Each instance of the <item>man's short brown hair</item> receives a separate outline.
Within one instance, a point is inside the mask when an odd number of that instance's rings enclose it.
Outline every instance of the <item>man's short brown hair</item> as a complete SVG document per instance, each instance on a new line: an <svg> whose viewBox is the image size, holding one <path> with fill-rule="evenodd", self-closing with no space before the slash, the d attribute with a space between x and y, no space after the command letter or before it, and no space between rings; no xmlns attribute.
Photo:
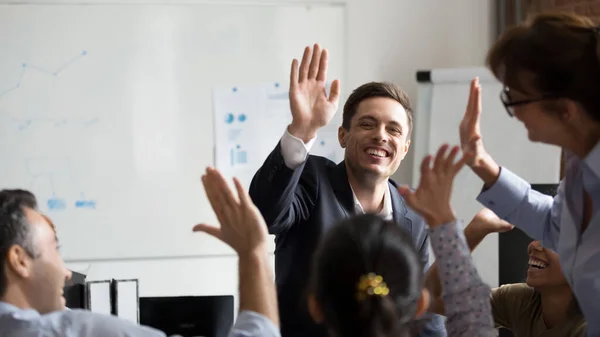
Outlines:
<svg viewBox="0 0 600 337"><path fill-rule="evenodd" d="M371 82L362 85L355 89L346 101L343 111L343 116L342 127L347 130L350 130L351 121L357 111L359 104L366 99L376 97L390 98L400 103L406 111L408 123L408 128L407 139L410 138L413 122L413 113L408 95L397 85L387 82Z"/></svg>

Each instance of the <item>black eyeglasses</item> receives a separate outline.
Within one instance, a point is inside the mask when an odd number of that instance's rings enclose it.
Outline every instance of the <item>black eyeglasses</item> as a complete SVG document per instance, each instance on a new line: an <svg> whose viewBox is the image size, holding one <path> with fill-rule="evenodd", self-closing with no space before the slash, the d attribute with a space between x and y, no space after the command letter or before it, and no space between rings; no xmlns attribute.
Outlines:
<svg viewBox="0 0 600 337"><path fill-rule="evenodd" d="M504 106L507 112L510 117L514 117L514 107L533 103L548 100L557 99L561 97L553 94L546 94L536 98L528 99L513 101L510 97L509 87L504 87L500 94L500 99Z"/></svg>

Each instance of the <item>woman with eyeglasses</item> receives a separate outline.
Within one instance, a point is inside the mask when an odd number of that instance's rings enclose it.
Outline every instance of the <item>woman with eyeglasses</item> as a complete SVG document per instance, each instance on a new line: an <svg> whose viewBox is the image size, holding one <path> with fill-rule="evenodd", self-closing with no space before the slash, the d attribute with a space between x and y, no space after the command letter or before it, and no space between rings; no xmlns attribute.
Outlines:
<svg viewBox="0 0 600 337"><path fill-rule="evenodd" d="M558 252L563 271L574 292L588 323L588 336L600 336L600 322L597 318L600 312L600 219L597 215L600 205L600 86L600 32L588 18L571 14L540 14L526 22L508 29L488 52L487 65L504 86L501 98L510 116L514 116L525 125L530 140L562 147L566 162L566 172L554 199L532 190L530 184L495 162L485 149L481 137L479 121L481 111L480 88L477 78L472 82L468 105L460 127L460 135L463 152L472 156L468 164L484 183L484 189L477 199L485 206L494 211L497 215L520 228L533 238L542 241L544 246Z"/></svg>

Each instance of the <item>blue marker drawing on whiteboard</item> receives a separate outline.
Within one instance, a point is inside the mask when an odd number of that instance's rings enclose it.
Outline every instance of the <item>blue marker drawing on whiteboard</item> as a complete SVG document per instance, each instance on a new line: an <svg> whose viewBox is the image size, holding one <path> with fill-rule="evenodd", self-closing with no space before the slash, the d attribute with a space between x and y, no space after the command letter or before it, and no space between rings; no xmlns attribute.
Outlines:
<svg viewBox="0 0 600 337"><path fill-rule="evenodd" d="M54 127L59 127L64 125L68 123L68 119L66 118L60 118L62 119L55 120L54 123Z"/></svg>
<svg viewBox="0 0 600 337"><path fill-rule="evenodd" d="M17 121L16 124L17 124L16 126L18 131L22 131L26 129L32 124L33 120L29 119L30 120L21 121Z"/></svg>
<svg viewBox="0 0 600 337"><path fill-rule="evenodd" d="M22 81L28 70L36 71L50 75L56 77L70 66L83 57L87 55L87 51L84 50L74 57L68 60L55 69L51 70L38 66L34 64L26 63L22 63L21 68L22 68L18 79L15 84L3 90L0 90L0 98L11 92L20 88Z"/></svg>
<svg viewBox="0 0 600 337"><path fill-rule="evenodd" d="M232 124L234 122L235 118L234 114L232 113L228 113L225 117L225 123L230 124Z"/></svg>
<svg viewBox="0 0 600 337"><path fill-rule="evenodd" d="M38 194L45 195L52 195L47 199L46 204L49 211L61 211L73 206L80 209L95 209L97 206L97 201L85 196L83 192L80 195L72 205L70 200L68 203L61 195L65 191L73 187L83 191L76 182L73 177L73 171L71 159L68 157L33 157L31 158L24 158L24 162L26 171L32 178L30 189Z"/></svg>
<svg viewBox="0 0 600 337"><path fill-rule="evenodd" d="M90 119L85 122L84 122L83 126L86 127L94 124L99 122L99 118L98 117L94 117Z"/></svg>
<svg viewBox="0 0 600 337"><path fill-rule="evenodd" d="M240 145L237 145L236 147L230 150L230 154L231 166L233 167L237 165L242 165L247 163L247 152L244 150L242 150Z"/></svg>
<svg viewBox="0 0 600 337"><path fill-rule="evenodd" d="M46 117L40 117L32 116L34 117L23 119L14 119L12 122L16 131L23 132L27 131L30 127L50 127L58 129L58 128L71 127L85 129L91 127L100 121L98 117L58 117L54 118Z"/></svg>
<svg viewBox="0 0 600 337"><path fill-rule="evenodd" d="M77 200L75 203L75 207L77 208L94 209L96 208L96 201L90 200Z"/></svg>
<svg viewBox="0 0 600 337"><path fill-rule="evenodd" d="M85 197L84 193L81 193L79 199L75 201L75 206L76 208L85 209L95 209L96 207L96 201L90 199Z"/></svg>
<svg viewBox="0 0 600 337"><path fill-rule="evenodd" d="M239 114L238 117L238 121L244 123L242 122L246 121L247 117L246 115L242 113L243 114Z"/></svg>
<svg viewBox="0 0 600 337"><path fill-rule="evenodd" d="M47 200L47 205L49 210L52 211L61 211L66 209L66 203L65 199L59 198L58 198L54 196L53 197Z"/></svg>
<svg viewBox="0 0 600 337"><path fill-rule="evenodd" d="M38 186L45 186L52 195L46 202L47 207L49 211L61 211L66 209L67 205L66 201L64 198L57 196L57 192L56 188L55 179L62 174L65 174L66 166L66 160L62 158L25 158L25 165L27 173L32 177L32 179L30 190L36 190Z"/></svg>

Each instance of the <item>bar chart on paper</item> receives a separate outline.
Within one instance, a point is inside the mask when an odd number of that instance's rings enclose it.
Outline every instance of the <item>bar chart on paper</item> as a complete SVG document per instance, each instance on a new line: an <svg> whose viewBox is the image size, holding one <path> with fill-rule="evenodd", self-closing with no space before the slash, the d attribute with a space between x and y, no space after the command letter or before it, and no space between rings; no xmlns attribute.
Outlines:
<svg viewBox="0 0 600 337"><path fill-rule="evenodd" d="M215 124L215 160L217 168L228 175L240 178L243 184L248 186L253 176L276 145L279 140L292 120L290 107L288 83L274 82L265 82L256 84L225 87L215 89L213 98L214 106L213 112ZM337 128L340 124L339 117L319 131L317 140L311 150L311 154L322 156L337 163L343 159L343 151L337 141Z"/></svg>

